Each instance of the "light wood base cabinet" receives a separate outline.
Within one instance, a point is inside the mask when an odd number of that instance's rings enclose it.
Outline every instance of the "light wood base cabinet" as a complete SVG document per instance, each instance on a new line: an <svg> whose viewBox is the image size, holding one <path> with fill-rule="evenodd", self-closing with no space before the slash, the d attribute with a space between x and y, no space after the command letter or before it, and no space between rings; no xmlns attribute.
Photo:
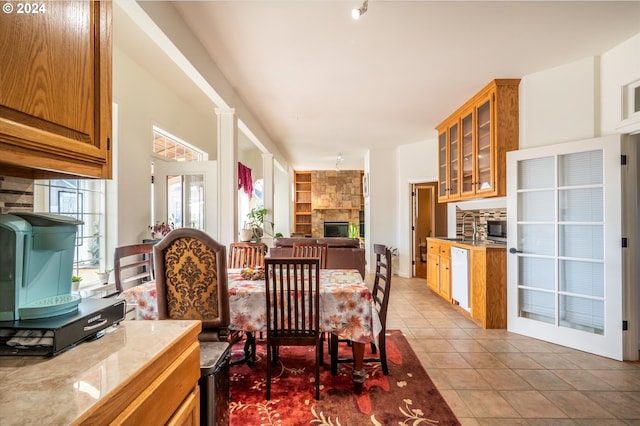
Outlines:
<svg viewBox="0 0 640 426"><path fill-rule="evenodd" d="M96 340L83 342L53 357L15 356L0 358L0 426L40 425L199 425L200 411L200 345L198 338L202 322L193 320L125 321L106 330L104 335Z"/></svg>
<svg viewBox="0 0 640 426"><path fill-rule="evenodd" d="M475 319L479 320L483 328L494 329L507 329L507 323L506 265L506 248L494 249L479 248L470 251L469 267L470 273L470 284L471 316Z"/></svg>
<svg viewBox="0 0 640 426"><path fill-rule="evenodd" d="M435 239L427 239L427 282L430 289L451 303L451 265L450 246L446 244L440 244Z"/></svg>
<svg viewBox="0 0 640 426"><path fill-rule="evenodd" d="M200 390L198 384L200 376L200 344L198 340L200 325L196 324L189 333L182 336L164 351L148 361L147 365L136 371L111 397L100 401L89 414L73 424L150 425L191 425L195 426L200 424ZM152 325L153 321L145 321ZM129 350L136 350L133 346Z"/></svg>
<svg viewBox="0 0 640 426"><path fill-rule="evenodd" d="M507 325L506 265L506 247L497 245L467 244L428 237L427 242L427 284L432 291L450 302L455 303L451 296L451 262L450 251L451 247L459 247L469 251L469 293L471 310L470 314L472 318L478 321L483 328L494 329L506 329Z"/></svg>
<svg viewBox="0 0 640 426"><path fill-rule="evenodd" d="M168 422L182 425L193 424L194 426L199 424L199 389L197 383L200 376L200 346L198 341L192 344L162 371L151 384L145 385L144 381L131 383L131 392L138 392L138 396L110 424L127 425L156 424L164 424ZM190 424L190 420L198 421ZM196 393L198 397L194 399Z"/></svg>

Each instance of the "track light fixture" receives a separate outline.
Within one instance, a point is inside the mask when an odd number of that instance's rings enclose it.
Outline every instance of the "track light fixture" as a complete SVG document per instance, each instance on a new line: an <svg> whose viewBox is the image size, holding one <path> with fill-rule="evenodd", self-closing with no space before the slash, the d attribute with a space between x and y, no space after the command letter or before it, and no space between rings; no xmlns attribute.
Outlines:
<svg viewBox="0 0 640 426"><path fill-rule="evenodd" d="M352 10L352 17L354 20L358 20L362 14L363 15L367 10L368 6L368 0L364 0L364 2L360 8Z"/></svg>

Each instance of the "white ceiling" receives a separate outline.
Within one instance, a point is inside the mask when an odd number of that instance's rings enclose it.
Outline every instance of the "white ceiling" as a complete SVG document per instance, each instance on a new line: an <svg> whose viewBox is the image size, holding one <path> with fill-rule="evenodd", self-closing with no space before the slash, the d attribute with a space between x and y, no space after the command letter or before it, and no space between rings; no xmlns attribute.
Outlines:
<svg viewBox="0 0 640 426"><path fill-rule="evenodd" d="M254 1L180 1L173 4L233 87L295 169L335 169L336 156L341 151L345 159L342 169L360 169L364 167L364 154L369 149L387 148L435 138L434 127L493 78L517 78L602 53L640 32L640 2L548 1L533 2L515 1L369 1L368 10L359 21L352 20L350 10L362 4L360 0L258 0Z"/></svg>

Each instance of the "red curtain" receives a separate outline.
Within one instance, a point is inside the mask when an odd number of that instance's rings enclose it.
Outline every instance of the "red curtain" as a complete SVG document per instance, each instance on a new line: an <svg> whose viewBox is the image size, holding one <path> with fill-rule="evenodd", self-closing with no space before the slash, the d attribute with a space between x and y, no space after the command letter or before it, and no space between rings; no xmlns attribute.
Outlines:
<svg viewBox="0 0 640 426"><path fill-rule="evenodd" d="M251 169L239 162L238 163L238 190L242 189L248 196L250 200L252 196L253 187Z"/></svg>

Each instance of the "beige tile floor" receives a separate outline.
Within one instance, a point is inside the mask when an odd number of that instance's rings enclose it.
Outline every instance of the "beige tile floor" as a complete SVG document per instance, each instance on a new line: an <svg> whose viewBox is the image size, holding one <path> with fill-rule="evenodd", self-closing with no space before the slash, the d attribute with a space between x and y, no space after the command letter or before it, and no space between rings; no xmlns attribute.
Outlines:
<svg viewBox="0 0 640 426"><path fill-rule="evenodd" d="M430 376L462 424L470 425L640 425L640 363L619 362L500 330L484 330L462 312L428 290L424 279L409 279L393 276L387 323L387 328L402 330Z"/></svg>

